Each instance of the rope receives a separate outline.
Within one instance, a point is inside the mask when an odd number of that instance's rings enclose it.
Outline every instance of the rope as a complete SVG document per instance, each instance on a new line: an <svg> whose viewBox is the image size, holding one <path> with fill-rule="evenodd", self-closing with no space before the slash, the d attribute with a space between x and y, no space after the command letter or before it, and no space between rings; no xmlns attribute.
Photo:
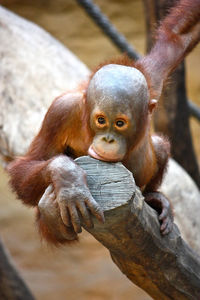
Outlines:
<svg viewBox="0 0 200 300"><path fill-rule="evenodd" d="M118 32L117 30L111 23L108 19L100 10L98 6L94 4L91 0L76 0L85 10L88 14L93 20L100 28L112 41L121 51L127 53L128 56L132 59L136 60L140 58L140 56L136 51L128 42L123 35Z"/></svg>
<svg viewBox="0 0 200 300"><path fill-rule="evenodd" d="M194 103L193 102L188 100L188 103L190 115L199 121L200 121L200 107L199 107Z"/></svg>

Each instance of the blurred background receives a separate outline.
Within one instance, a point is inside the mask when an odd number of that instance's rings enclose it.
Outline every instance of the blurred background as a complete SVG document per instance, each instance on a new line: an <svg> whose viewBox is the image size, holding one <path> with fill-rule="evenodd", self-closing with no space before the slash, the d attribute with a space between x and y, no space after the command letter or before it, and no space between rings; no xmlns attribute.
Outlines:
<svg viewBox="0 0 200 300"><path fill-rule="evenodd" d="M101 300L105 299L118 300L126 299L147 300L151 298L140 289L134 286L117 268L112 262L106 249L85 232L81 236L79 244L61 249L51 249L41 243L34 224L34 211L21 205L20 201L15 200L15 196L10 192L7 184L8 178L1 167L0 172L0 235L10 252L15 263L37 299L41 300L66 299L75 300L79 299L88 300ZM75 0L0 0L0 4L21 16L38 24L59 40L75 54L91 69L103 61L118 55L119 51L115 47L104 35L79 6ZM109 18L116 27L141 54L145 54L145 26L142 0L96 0L94 1ZM196 104L200 105L200 84L199 80L200 56L200 45L188 57L186 61L187 69L187 81L188 97L193 100ZM200 132L197 121L191 119L192 132L196 151L200 162Z"/></svg>

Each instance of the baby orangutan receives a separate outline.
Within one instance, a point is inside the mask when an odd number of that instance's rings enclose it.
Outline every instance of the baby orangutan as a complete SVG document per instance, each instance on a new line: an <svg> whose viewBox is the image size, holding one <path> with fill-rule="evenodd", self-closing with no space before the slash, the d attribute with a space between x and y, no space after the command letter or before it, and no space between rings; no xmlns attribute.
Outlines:
<svg viewBox="0 0 200 300"><path fill-rule="evenodd" d="M161 223L161 234L167 234L172 229L173 219L168 200L157 190L162 178L169 154L169 143L161 137L150 134L150 118L152 111L156 104L156 100L150 98L147 82L143 74L137 68L114 64L110 64L102 67L95 73L89 83L88 88L84 87L78 91L66 93L53 102L46 115L39 133L33 141L27 154L23 157L19 158L10 165L9 170L11 177L11 182L19 197L26 203L38 207L38 220L40 231L46 239L55 243L62 243L78 239L76 234L81 232L79 213L88 227L93 226L90 213L97 217L100 221L104 221L103 213L91 195L86 182L86 173L72 160L80 156L89 154L93 158L110 162L116 162L121 161L133 174L137 185L143 190L146 202L158 210Z"/></svg>
<svg viewBox="0 0 200 300"><path fill-rule="evenodd" d="M54 100L45 117L41 128L25 156L17 159L9 165L12 187L23 202L38 208L37 220L41 234L48 240L56 244L77 240L77 234L81 232L80 213L83 220L88 227L92 226L91 213L101 221L104 221L103 213L91 194L87 186L85 172L72 160L80 156L89 154L93 158L110 162L122 162L132 173L137 184L143 192L146 202L158 211L161 224L161 233L166 234L171 231L173 224L173 219L169 203L165 196L157 191L163 176L169 156L169 142L162 137L150 134L150 120L151 114L160 96L164 82L172 71L198 42L200 38L200 23L199 18L200 0L182 0L177 2L175 6L160 25L157 31L155 44L148 55L136 62L118 61L102 66L92 76L88 83L76 90L66 93Z"/></svg>

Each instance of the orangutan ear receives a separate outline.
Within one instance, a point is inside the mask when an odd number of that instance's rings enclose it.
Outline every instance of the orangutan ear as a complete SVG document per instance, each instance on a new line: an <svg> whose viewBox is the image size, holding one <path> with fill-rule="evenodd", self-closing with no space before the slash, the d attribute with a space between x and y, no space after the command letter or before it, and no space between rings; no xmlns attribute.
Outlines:
<svg viewBox="0 0 200 300"><path fill-rule="evenodd" d="M155 99L151 99L149 102L149 112L152 113L157 104L158 101Z"/></svg>

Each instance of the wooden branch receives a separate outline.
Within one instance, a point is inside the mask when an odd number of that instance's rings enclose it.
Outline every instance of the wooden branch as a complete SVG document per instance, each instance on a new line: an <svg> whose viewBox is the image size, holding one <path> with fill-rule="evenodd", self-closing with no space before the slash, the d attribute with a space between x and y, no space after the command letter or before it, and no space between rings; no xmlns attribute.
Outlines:
<svg viewBox="0 0 200 300"><path fill-rule="evenodd" d="M0 299L3 300L34 300L34 298L23 280L15 268L12 264L5 250L1 241L0 239Z"/></svg>
<svg viewBox="0 0 200 300"><path fill-rule="evenodd" d="M136 186L131 173L120 163L108 163L96 160L87 156L76 159L76 161L87 173L88 185L93 196L100 205L104 211L106 221L103 225L94 220L95 225L93 229L89 229L84 226L93 236L109 250L112 258L115 263L128 278L147 292L155 299L200 299L200 258L184 241L181 237L177 226L175 224L172 232L168 235L164 237L160 235L159 224L156 212L144 202L143 197L140 191Z"/></svg>

